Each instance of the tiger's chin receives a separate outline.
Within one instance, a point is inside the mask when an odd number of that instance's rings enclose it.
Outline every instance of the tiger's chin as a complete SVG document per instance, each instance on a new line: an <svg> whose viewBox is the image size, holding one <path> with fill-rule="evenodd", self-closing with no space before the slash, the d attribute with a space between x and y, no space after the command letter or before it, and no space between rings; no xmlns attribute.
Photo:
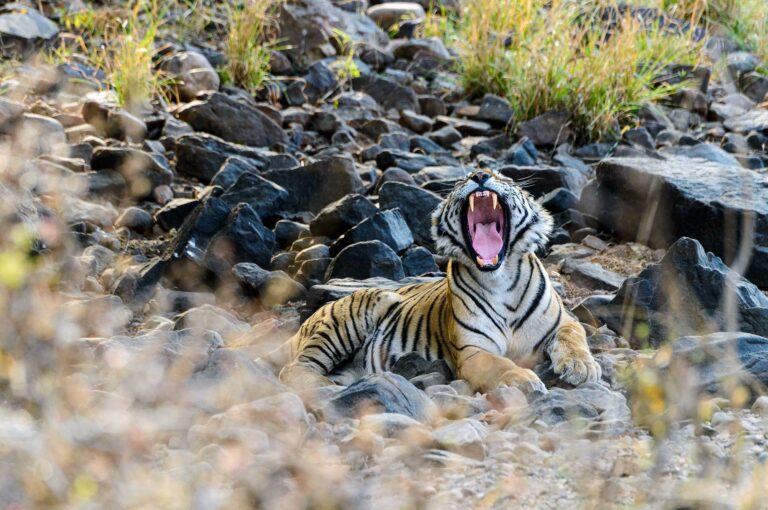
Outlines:
<svg viewBox="0 0 768 510"><path fill-rule="evenodd" d="M466 246L471 259L481 271L494 271L502 265L506 252L508 232L508 220L509 214L506 206L497 193L491 190L480 189L470 194L467 198L463 208L462 221Z"/></svg>

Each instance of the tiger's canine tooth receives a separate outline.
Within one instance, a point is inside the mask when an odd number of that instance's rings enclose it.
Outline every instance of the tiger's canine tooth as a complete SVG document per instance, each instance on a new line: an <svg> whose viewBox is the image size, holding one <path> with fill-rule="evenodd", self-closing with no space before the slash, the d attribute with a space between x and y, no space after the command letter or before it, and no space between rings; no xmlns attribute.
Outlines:
<svg viewBox="0 0 768 510"><path fill-rule="evenodd" d="M492 194L493 210L496 210L498 207L498 196L494 193Z"/></svg>
<svg viewBox="0 0 768 510"><path fill-rule="evenodd" d="M498 264L499 259L498 255L491 260L491 264L494 265Z"/></svg>
<svg viewBox="0 0 768 510"><path fill-rule="evenodd" d="M474 194L471 194L469 198L470 211L473 212L474 212Z"/></svg>
<svg viewBox="0 0 768 510"><path fill-rule="evenodd" d="M485 265L485 261L480 256L476 256L476 257L478 264L482 266Z"/></svg>

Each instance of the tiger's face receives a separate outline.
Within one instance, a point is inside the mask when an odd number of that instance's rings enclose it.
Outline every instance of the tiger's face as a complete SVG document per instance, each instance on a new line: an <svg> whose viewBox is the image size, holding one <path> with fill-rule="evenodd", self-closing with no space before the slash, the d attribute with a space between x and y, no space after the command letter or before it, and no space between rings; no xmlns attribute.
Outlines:
<svg viewBox="0 0 768 510"><path fill-rule="evenodd" d="M486 170L476 171L457 183L450 194L433 213L432 234L439 253L458 260L466 265L475 265L483 271L493 271L499 268L510 254L532 251L545 244L552 229L552 217L530 195L519 187L510 179Z"/></svg>

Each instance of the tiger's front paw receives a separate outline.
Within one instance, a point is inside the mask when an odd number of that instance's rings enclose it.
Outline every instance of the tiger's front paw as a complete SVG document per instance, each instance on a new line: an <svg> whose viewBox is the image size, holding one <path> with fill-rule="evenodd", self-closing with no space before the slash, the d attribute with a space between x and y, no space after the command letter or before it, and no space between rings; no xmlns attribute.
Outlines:
<svg viewBox="0 0 768 510"><path fill-rule="evenodd" d="M602 376L602 371L600 365L596 362L591 354L588 350L581 350L559 349L555 348L551 355L554 372L559 375L562 380L572 385L577 386L586 382L595 382L600 380Z"/></svg>
<svg viewBox="0 0 768 510"><path fill-rule="evenodd" d="M514 369L504 372L501 377L499 382L499 386L509 386L519 388L527 397L530 393L537 392L547 393L547 388L538 376L531 370L518 367Z"/></svg>

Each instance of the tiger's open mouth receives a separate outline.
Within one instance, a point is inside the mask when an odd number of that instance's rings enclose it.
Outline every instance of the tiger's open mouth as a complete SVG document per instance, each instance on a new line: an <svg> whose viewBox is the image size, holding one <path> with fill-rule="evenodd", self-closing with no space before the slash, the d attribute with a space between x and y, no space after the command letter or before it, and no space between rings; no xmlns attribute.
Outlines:
<svg viewBox="0 0 768 510"><path fill-rule="evenodd" d="M469 248L478 267L484 270L492 270L498 268L503 260L507 237L506 220L507 214L505 206L494 191L483 190L471 193L466 201L464 218L465 228L465 235L469 244Z"/></svg>

